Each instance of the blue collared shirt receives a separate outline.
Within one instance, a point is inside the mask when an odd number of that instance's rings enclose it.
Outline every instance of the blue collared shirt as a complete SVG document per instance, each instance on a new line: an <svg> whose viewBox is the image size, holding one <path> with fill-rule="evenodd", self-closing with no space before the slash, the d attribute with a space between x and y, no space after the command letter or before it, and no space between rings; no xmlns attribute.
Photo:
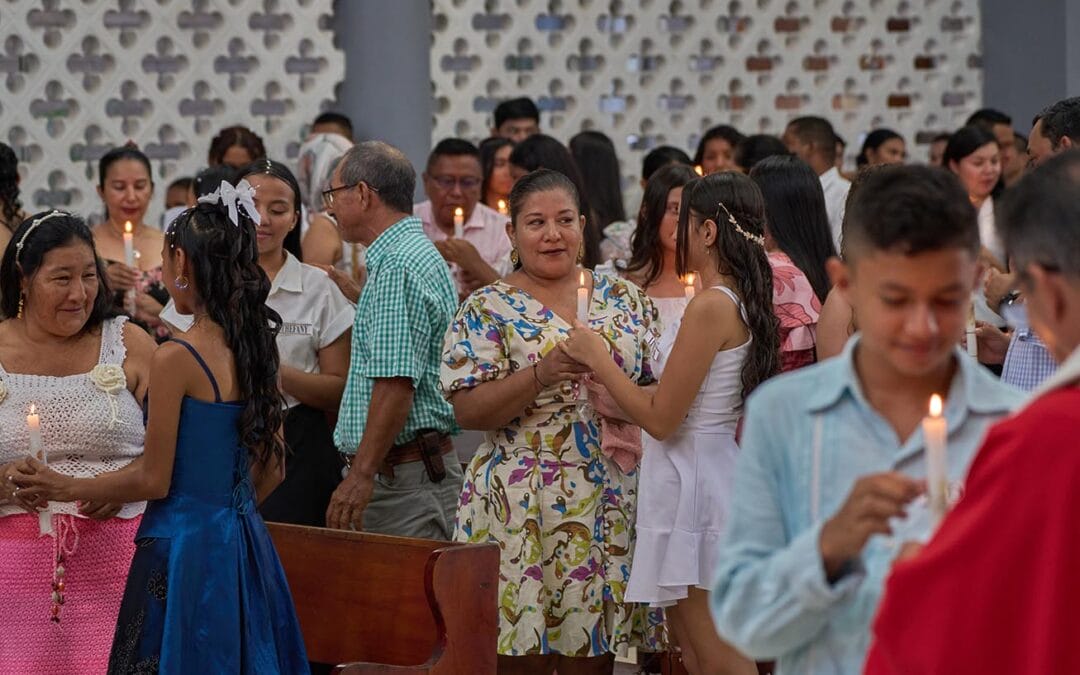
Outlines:
<svg viewBox="0 0 1080 675"><path fill-rule="evenodd" d="M1025 391L1033 391L1056 371L1057 365L1044 344L1029 327L1020 327L1015 330L1004 361L1002 372L1002 381Z"/></svg>
<svg viewBox="0 0 1080 675"><path fill-rule="evenodd" d="M893 470L921 479L927 476L922 430L918 429L902 444L890 424L867 403L855 370L854 354L859 338L852 338L840 356L766 382L749 398L728 528L710 601L719 633L754 660L777 659L777 673L848 675L861 672L869 641L871 621L900 541L875 535L844 577L832 585L827 581L818 545L822 524L839 510L858 477ZM959 367L946 397L949 477L961 481L988 427L1022 402L1022 394L1001 382L957 349Z"/></svg>

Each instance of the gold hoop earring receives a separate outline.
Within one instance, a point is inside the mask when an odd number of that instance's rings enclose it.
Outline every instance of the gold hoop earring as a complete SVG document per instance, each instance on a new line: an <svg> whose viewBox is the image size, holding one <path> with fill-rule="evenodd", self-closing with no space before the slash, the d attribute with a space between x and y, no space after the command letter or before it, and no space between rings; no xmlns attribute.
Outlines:
<svg viewBox="0 0 1080 675"><path fill-rule="evenodd" d="M181 275L174 278L174 283L175 287L179 290L185 290L189 287L189 282L186 276Z"/></svg>
<svg viewBox="0 0 1080 675"><path fill-rule="evenodd" d="M518 252L516 248L512 248L510 255L510 260L513 266L517 267L520 263L520 258Z"/></svg>
<svg viewBox="0 0 1080 675"><path fill-rule="evenodd" d="M17 318L21 319L23 317L24 309L24 295L20 293L17 311Z"/></svg>

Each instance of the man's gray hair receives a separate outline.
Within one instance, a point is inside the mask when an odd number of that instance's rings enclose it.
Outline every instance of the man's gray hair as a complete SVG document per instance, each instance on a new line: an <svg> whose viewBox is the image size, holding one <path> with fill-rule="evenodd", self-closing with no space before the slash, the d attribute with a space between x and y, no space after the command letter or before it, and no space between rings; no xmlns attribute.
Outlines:
<svg viewBox="0 0 1080 675"><path fill-rule="evenodd" d="M1052 158L1023 177L1019 184L1004 193L1001 208L995 208L998 231L1017 269L1022 270L1031 263L1063 273L1075 279L1080 279L1080 198L1080 150L1069 150Z"/></svg>
<svg viewBox="0 0 1080 675"><path fill-rule="evenodd" d="M412 213L416 178L415 170L406 156L396 147L380 141L366 141L353 146L341 160L341 178L343 184L351 186L363 182L376 190L383 203L392 208L403 213Z"/></svg>

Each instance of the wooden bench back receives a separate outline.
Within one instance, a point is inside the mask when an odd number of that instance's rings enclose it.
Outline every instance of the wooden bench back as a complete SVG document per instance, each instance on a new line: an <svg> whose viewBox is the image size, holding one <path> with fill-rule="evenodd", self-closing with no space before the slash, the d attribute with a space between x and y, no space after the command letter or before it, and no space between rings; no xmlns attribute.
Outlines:
<svg viewBox="0 0 1080 675"><path fill-rule="evenodd" d="M284 568L297 611L309 660L332 664L364 663L422 667L417 672L446 673L494 673L497 632L497 590L499 554L496 544L470 545L269 523L267 524Z"/></svg>

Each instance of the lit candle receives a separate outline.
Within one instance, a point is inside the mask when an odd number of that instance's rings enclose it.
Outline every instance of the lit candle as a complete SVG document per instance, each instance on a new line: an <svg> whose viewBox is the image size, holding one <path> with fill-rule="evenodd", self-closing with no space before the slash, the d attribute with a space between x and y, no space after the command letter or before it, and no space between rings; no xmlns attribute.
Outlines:
<svg viewBox="0 0 1080 675"><path fill-rule="evenodd" d="M965 341L968 354L977 360L978 358L978 348L976 332L976 325L974 311L974 302L969 303L968 315L965 330Z"/></svg>
<svg viewBox="0 0 1080 675"><path fill-rule="evenodd" d="M500 198L497 202L497 210L500 215L505 216L509 215L509 212L506 201Z"/></svg>
<svg viewBox="0 0 1080 675"><path fill-rule="evenodd" d="M454 237L458 239L463 238L464 224L465 221L463 208L457 207L454 211L453 224L454 222Z"/></svg>
<svg viewBox="0 0 1080 675"><path fill-rule="evenodd" d="M43 446L40 429L40 418L33 403L31 405L27 420L29 436L29 449L31 456L47 464L47 456L43 450ZM40 535L52 534L51 509L47 504L45 509L39 513L39 531Z"/></svg>
<svg viewBox="0 0 1080 675"><path fill-rule="evenodd" d="M123 236L123 240L125 256L125 264L129 267L135 267L135 251L133 239L133 229L131 221L126 221ZM125 308L129 314L134 314L135 310L135 291L132 289L125 294Z"/></svg>
<svg viewBox="0 0 1080 675"><path fill-rule="evenodd" d="M585 274L581 271L579 279L579 288L577 294L577 320L584 324L587 324L589 311L588 302L588 290L585 284Z"/></svg>
<svg viewBox="0 0 1080 675"><path fill-rule="evenodd" d="M943 414L943 404L940 395L934 394L930 399L929 416L923 419L922 424L927 460L927 475L929 506L933 525L936 526L947 510L948 474L946 452L947 424Z"/></svg>
<svg viewBox="0 0 1080 675"><path fill-rule="evenodd" d="M685 282L684 293L687 300L693 299L695 292L695 275L692 273L688 273L685 278Z"/></svg>
<svg viewBox="0 0 1080 675"><path fill-rule="evenodd" d="M699 176L704 176L704 171L702 166L700 165L695 165L694 168L695 173Z"/></svg>

